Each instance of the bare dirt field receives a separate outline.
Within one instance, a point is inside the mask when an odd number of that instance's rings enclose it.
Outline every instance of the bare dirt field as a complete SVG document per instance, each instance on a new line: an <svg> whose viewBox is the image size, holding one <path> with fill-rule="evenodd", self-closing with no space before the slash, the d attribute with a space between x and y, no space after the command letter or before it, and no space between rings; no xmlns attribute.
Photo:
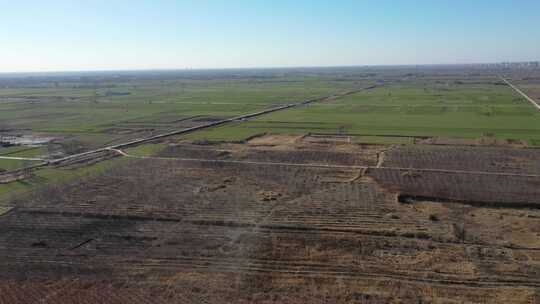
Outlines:
<svg viewBox="0 0 540 304"><path fill-rule="evenodd" d="M0 216L0 303L232 303L538 303L540 297L540 183L537 151L506 148L440 147L419 151L399 146L357 145L344 140L315 139L309 136L277 138L274 134L253 139L244 144L207 144L184 142L169 146L157 158L131 159L128 165L112 168L98 176L63 185L46 187L13 203L17 207ZM421 168L484 171L491 174L425 171ZM393 169L397 167L418 167L414 169ZM476 161L472 154L486 161Z"/></svg>

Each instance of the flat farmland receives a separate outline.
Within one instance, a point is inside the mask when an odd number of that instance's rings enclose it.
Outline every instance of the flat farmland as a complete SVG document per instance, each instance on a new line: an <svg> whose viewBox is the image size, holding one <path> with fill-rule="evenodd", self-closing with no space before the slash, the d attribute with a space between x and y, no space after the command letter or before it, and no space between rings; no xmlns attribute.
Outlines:
<svg viewBox="0 0 540 304"><path fill-rule="evenodd" d="M78 77L69 81L63 78L59 80L46 78L42 81L32 80L28 85L23 78L13 83L7 82L4 88L0 87L0 129L3 135L34 135L40 137L52 137L57 144L77 142L77 152L100 147L108 144L128 141L130 139L150 136L196 125L211 121L258 111L265 108L332 94L353 86L359 86L370 80L333 81L330 77L324 79L306 76L280 76L274 75L258 78L248 78L243 74L237 77L228 76L168 76L156 81L152 76L130 77L90 77L82 80ZM59 147L60 152L70 154L69 147Z"/></svg>
<svg viewBox="0 0 540 304"><path fill-rule="evenodd" d="M273 135L250 140L247 144L202 145L195 142L172 143L155 157L127 160L126 164L113 166L97 175L42 188L31 195L12 202L17 207L1 217L0 252L3 258L0 262L0 300L16 302L48 296L50 301L77 302L122 301L164 303L207 302L264 303L364 303L474 302L535 303L540 289L538 256L539 206L523 206L520 199L538 197L538 177L522 177L519 198L510 192L503 199L509 204L502 208L486 196L473 196L479 193L490 193L494 185L513 185L507 177L503 184L487 175L456 176L450 179L444 174L389 170L383 160L380 167L364 171L347 165L377 165L386 146L362 146L352 143L337 144L311 138ZM435 197L403 201L399 198L416 190L431 191L439 186L448 192L430 192ZM476 204L452 198L452 191L482 202ZM323 164L342 167L316 167ZM467 183L469 192L462 191Z"/></svg>
<svg viewBox="0 0 540 304"><path fill-rule="evenodd" d="M520 88L534 100L538 102L540 99L540 81L538 81L538 83L520 85Z"/></svg>
<svg viewBox="0 0 540 304"><path fill-rule="evenodd" d="M195 72L88 76L0 80L0 134L2 138L0 172L0 303L370 303L539 303L540 297L540 124L539 112L498 78L499 71L467 67L381 67L252 71ZM259 116L234 120L217 127L81 154L91 149L217 121L305 100L315 101ZM12 170L36 163L31 158L61 159L34 170ZM530 79L525 83L514 78L522 86L534 85Z"/></svg>
<svg viewBox="0 0 540 304"><path fill-rule="evenodd" d="M285 112L275 113L238 126L234 129L239 134L253 133L270 131L287 133L306 132L360 136L386 137L388 142L399 142L400 137L436 137L476 139L487 138L522 141L534 145L540 137L540 114L525 100L508 87L492 83L471 84L461 83L440 84L433 81L428 83L392 84L365 91L331 102L315 104ZM214 132L216 139L223 135L219 129ZM204 135L213 136L210 131ZM369 137L363 138L369 142Z"/></svg>

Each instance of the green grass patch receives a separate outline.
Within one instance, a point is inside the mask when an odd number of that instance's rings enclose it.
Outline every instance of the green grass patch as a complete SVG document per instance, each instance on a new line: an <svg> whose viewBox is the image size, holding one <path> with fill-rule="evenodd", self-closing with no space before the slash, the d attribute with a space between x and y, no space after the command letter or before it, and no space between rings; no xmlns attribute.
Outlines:
<svg viewBox="0 0 540 304"><path fill-rule="evenodd" d="M530 146L539 147L540 147L540 139L531 139L529 142Z"/></svg>
<svg viewBox="0 0 540 304"><path fill-rule="evenodd" d="M150 156L154 155L158 153L162 150L167 147L167 145L163 143L160 143L156 144L145 144L123 150L127 153L131 155L138 156Z"/></svg>
<svg viewBox="0 0 540 304"><path fill-rule="evenodd" d="M38 161L17 160L5 159L0 159L0 169L6 170L7 171L30 166L39 163Z"/></svg>
<svg viewBox="0 0 540 304"><path fill-rule="evenodd" d="M34 158L38 158L43 155L47 153L45 147L27 147L25 148L13 153L11 153L7 156L14 157L21 157Z"/></svg>
<svg viewBox="0 0 540 304"><path fill-rule="evenodd" d="M257 134L262 133L257 129L252 129L244 127L244 123L245 124L249 122L240 122L236 123L232 123L222 126L207 129L188 134L181 137L182 139L195 140L225 141L242 141Z"/></svg>
<svg viewBox="0 0 540 304"><path fill-rule="evenodd" d="M13 153L21 152L27 150L32 150L35 148L31 148L23 146L12 146L10 147L0 147L0 156L8 156Z"/></svg>

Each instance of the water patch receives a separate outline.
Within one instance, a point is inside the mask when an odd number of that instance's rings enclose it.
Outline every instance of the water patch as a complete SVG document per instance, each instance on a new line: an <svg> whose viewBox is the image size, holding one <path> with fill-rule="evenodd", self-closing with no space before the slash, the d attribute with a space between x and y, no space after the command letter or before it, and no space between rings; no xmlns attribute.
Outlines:
<svg viewBox="0 0 540 304"><path fill-rule="evenodd" d="M8 136L0 136L0 146L6 146L4 147L13 146L20 146L18 145L27 146L37 146L46 144L50 142L55 139L52 137L47 137L31 135L24 135L16 136L12 135Z"/></svg>

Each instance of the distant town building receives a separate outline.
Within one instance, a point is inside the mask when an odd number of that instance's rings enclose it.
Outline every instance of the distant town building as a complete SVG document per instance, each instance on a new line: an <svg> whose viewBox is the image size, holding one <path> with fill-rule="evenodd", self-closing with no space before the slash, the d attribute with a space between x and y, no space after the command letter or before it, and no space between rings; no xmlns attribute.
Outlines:
<svg viewBox="0 0 540 304"><path fill-rule="evenodd" d="M522 69L531 69L531 68L535 69L540 68L540 63L537 61L531 61L529 62L503 62L491 65L487 65L489 66L493 66L499 68L503 68Z"/></svg>

